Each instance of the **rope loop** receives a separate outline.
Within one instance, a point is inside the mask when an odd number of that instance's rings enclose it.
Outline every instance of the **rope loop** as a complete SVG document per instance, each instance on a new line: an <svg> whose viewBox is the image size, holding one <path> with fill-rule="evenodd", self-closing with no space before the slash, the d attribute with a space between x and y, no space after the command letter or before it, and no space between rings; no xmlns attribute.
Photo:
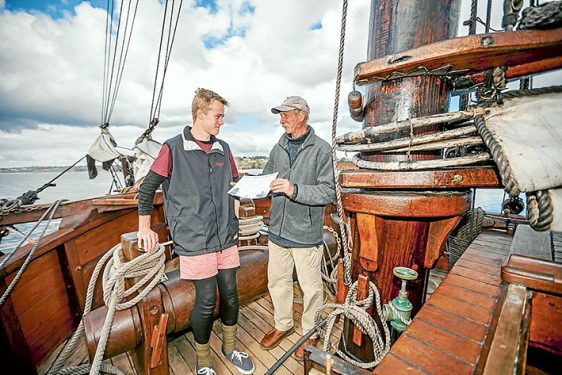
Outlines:
<svg viewBox="0 0 562 375"><path fill-rule="evenodd" d="M104 301L108 307L106 317L92 364L62 369L63 365L70 357L78 346L85 333L83 319L48 374L87 373L87 369L90 374L99 374L102 367L103 356L113 321L115 311L130 308L141 300L161 281L165 279L165 245L160 243L155 251L144 253L128 262L124 261L121 244L117 244L102 256L94 269L88 285L83 317L91 311L96 283L103 267L105 266L102 283ZM140 277L141 279L128 289L125 289L125 279L133 278ZM111 366L112 374L123 374L123 372L115 367ZM124 300L135 292L139 293L129 301ZM109 372L105 368L103 372Z"/></svg>
<svg viewBox="0 0 562 375"><path fill-rule="evenodd" d="M373 303L379 316L383 317L380 295L375 284L369 281L369 296L365 299L361 301L357 301L356 295L358 283L356 280L351 286L344 303L342 304L329 303L324 305L316 312L315 319L316 325L322 319L322 312L326 309L333 309L326 318L326 324L325 326L323 350L332 353L336 353L345 360L361 368L372 368L379 364L390 349L390 332L383 318L382 332L373 317L366 311ZM343 314L347 318L364 334L369 336L372 339L374 360L370 362L360 362L346 354L345 352L334 346L330 340L331 334L335 324L336 317Z"/></svg>

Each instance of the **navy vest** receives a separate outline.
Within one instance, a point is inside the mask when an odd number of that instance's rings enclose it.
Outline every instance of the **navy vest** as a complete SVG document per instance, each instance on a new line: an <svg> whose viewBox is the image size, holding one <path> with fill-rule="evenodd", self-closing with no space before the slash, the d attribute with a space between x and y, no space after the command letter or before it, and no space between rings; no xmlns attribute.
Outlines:
<svg viewBox="0 0 562 375"><path fill-rule="evenodd" d="M207 155L194 140L188 127L184 133L165 141L170 150L172 169L170 177L163 183L167 221L174 244L174 252L179 255L191 256L220 251L237 244L238 232L238 220L234 211L234 198L227 193L230 187L229 183L233 180L231 169L228 144L211 135L212 147Z"/></svg>

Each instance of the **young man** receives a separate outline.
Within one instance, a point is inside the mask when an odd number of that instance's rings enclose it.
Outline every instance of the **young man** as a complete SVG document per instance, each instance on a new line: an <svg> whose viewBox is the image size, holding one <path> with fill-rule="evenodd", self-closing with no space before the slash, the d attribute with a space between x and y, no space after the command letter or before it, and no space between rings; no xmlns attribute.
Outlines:
<svg viewBox="0 0 562 375"><path fill-rule="evenodd" d="M321 273L321 261L323 254L323 207L335 199L335 187L330 144L315 135L314 130L308 125L309 107L306 101L298 96L292 96L285 99L281 105L270 110L274 113L280 115L280 123L285 132L272 150L262 174L279 172L278 177L270 184L273 193L269 227L269 240L268 287L274 307L274 329L267 333L261 341L262 348L268 350L277 346L283 338L293 332L293 270L296 266L298 280L304 294L302 321L303 335L313 328L315 313L323 304L323 287ZM314 335L294 352L295 359L302 360L304 356L304 344L315 345L318 337Z"/></svg>
<svg viewBox="0 0 562 375"><path fill-rule="evenodd" d="M215 92L200 88L196 92L192 105L193 127L186 126L181 134L166 141L139 190L139 221L138 246L152 252L158 241L158 236L150 227L150 217L154 194L159 185L163 184L167 221L174 244L174 252L180 256L180 276L195 283L196 297L190 319L195 341L197 360L196 369L198 375L215 375L211 362L210 337L216 300L217 283L220 295L220 315L223 332L222 354L243 374L251 374L254 370L254 364L247 354L235 349L237 321L239 312L236 275L240 262L237 246L238 230L238 221L233 198L227 194L230 182L239 176L228 144L216 137L223 123L224 107L229 103Z"/></svg>

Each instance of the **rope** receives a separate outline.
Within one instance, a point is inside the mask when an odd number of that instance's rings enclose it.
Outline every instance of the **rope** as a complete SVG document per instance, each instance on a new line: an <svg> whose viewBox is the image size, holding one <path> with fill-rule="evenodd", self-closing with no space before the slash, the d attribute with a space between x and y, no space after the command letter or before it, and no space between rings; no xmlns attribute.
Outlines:
<svg viewBox="0 0 562 375"><path fill-rule="evenodd" d="M7 262L31 234L38 226L41 221L49 214L49 218L39 238L30 251L26 257L23 263L18 272L0 299L0 308L10 295L23 274L30 263L32 259L34 254L39 246L40 240L44 235L56 211L62 200L57 200L47 209L39 221L35 225L32 229L22 240L18 245L14 251L7 255L4 259L0 264L0 269L4 267Z"/></svg>
<svg viewBox="0 0 562 375"><path fill-rule="evenodd" d="M479 133L491 154L494 161L498 167L502 179L502 183L506 192L513 196L518 196L520 192L519 187L516 182L508 159L507 159L502 151L500 144L495 140L491 131L487 128L484 116L479 115L474 118L474 123Z"/></svg>
<svg viewBox="0 0 562 375"><path fill-rule="evenodd" d="M104 303L108 306L108 310L94 358L92 364L68 368L61 372L61 368L75 350L84 334L84 320L82 319L76 331L49 372L49 374L87 374L99 374L107 341L110 331L115 311L127 309L133 306L143 299L157 284L165 278L165 245L160 243L154 252L146 252L128 262L124 261L121 244L117 244L105 254L97 263L89 282L83 316L91 311L96 283L103 267L105 266L102 282ZM125 290L125 279L136 277L141 278L131 287ZM124 374L118 368L112 368L114 374ZM127 297L138 292L135 297L127 301Z"/></svg>
<svg viewBox="0 0 562 375"><path fill-rule="evenodd" d="M331 138L332 140L332 158L335 182L336 194L336 203L339 219L339 223L344 253L343 257L345 274L344 275L344 282L347 286L351 284L351 253L349 250L348 241L349 227L344 219L343 206L341 198L341 187L339 184L339 172L337 168L336 143L336 133L341 81L343 63L345 40L345 34L348 0L343 0L342 11L339 49L335 91Z"/></svg>
<svg viewBox="0 0 562 375"><path fill-rule="evenodd" d="M378 325L366 310L375 302L374 305L379 316L384 317L379 291L374 283L369 282L369 292L368 297L360 301L357 301L357 291L358 283L357 281L352 284L343 304L328 303L322 306L317 312L315 316L315 322L318 324L321 320L322 312L326 309L334 309L328 315L325 320L327 321L325 328L323 350L332 353L336 353L345 360L361 368L371 368L379 364L390 349L390 332L383 318L382 326L384 334L384 340ZM374 360L367 363L358 361L332 345L330 338L336 319L341 314L351 320L356 327L364 334L368 335L372 339L373 347Z"/></svg>
<svg viewBox="0 0 562 375"><path fill-rule="evenodd" d="M384 343L376 322L365 310L372 304L372 295L376 295L376 309L379 316L383 316L379 293L374 283L370 282L369 297L361 302L356 301L357 282L352 284L351 269L351 253L349 249L352 248L350 230L349 225L345 222L341 197L341 187L339 183L339 173L337 167L336 144L336 132L344 52L347 9L348 4L347 0L343 0L339 49L332 126L332 158L335 180L337 209L341 236L344 252L343 258L344 266L344 272L343 279L345 284L351 286L344 304L327 304L317 311L315 319L317 323L321 320L321 314L324 308L334 308L333 312L328 315L323 350L328 351L331 344L329 339L335 323L336 316L343 313L348 318L364 333L368 334L372 339L373 343L374 361L367 363L357 361L338 349L336 351L342 358L355 365L364 368L373 367L379 363L390 348L390 334L386 323L382 324L385 334Z"/></svg>
<svg viewBox="0 0 562 375"><path fill-rule="evenodd" d="M45 184L35 190L31 190L23 194L17 198L13 200L4 199L0 199L0 215L6 214L16 210L23 205L29 205L34 204L35 201L39 199L38 194L44 190L48 187L56 186L57 185L52 183L55 181L71 169L86 157L85 155Z"/></svg>
<svg viewBox="0 0 562 375"><path fill-rule="evenodd" d="M337 287L337 261L341 253L342 243L338 234L335 230L328 226L322 227L327 230L331 233L335 240L337 245L336 253L333 258L325 241L324 242L324 251L327 255L329 260L329 265L325 256L322 257L321 264L322 279L326 282L330 291L335 294ZM328 266L332 267L330 272Z"/></svg>
<svg viewBox="0 0 562 375"><path fill-rule="evenodd" d="M252 240L258 238L260 235L260 231L265 228L263 221L263 216L256 215L251 217L239 218L239 236L238 240ZM237 249L240 251L254 250L263 251L267 251L269 246L263 245L259 245L254 245L241 246Z"/></svg>
<svg viewBox="0 0 562 375"><path fill-rule="evenodd" d="M547 190L542 190L537 192L527 193L527 218L531 227L535 230L540 231L544 231L549 230L553 220L553 213L554 213L551 200Z"/></svg>
<svg viewBox="0 0 562 375"><path fill-rule="evenodd" d="M522 11L521 19L518 25L518 29L522 30L533 29L547 29L559 27L562 25L562 1L552 1L536 7L531 6L526 8Z"/></svg>

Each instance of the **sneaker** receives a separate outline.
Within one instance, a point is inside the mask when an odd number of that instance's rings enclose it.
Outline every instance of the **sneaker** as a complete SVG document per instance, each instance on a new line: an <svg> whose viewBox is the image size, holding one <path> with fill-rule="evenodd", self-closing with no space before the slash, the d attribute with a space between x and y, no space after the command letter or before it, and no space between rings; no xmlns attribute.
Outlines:
<svg viewBox="0 0 562 375"><path fill-rule="evenodd" d="M199 368L196 364L196 374L199 375L216 375L216 373L212 367L205 367Z"/></svg>
<svg viewBox="0 0 562 375"><path fill-rule="evenodd" d="M247 353L235 350L229 353L225 353L221 347L221 352L225 358L229 360L237 369L240 373L248 375L253 373L255 369L254 363L249 357Z"/></svg>

